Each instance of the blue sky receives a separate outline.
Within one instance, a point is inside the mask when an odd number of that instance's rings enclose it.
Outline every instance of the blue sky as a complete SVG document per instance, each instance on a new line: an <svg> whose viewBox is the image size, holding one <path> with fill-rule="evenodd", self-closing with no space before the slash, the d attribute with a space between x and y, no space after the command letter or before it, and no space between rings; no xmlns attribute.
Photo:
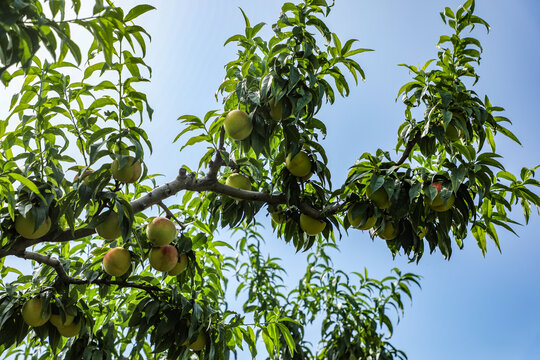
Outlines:
<svg viewBox="0 0 540 360"><path fill-rule="evenodd" d="M518 360L538 357L540 352L540 288L539 283L540 218L534 211L529 226L517 228L519 238L500 230L502 255L489 243L487 257L483 257L473 238L466 239L464 251L455 250L450 261L445 261L439 253L426 254L418 265L408 263L405 257L393 258L382 240L370 240L366 232L354 231L339 241L341 252L335 254L335 265L346 271L359 271L366 267L373 277L382 278L394 267L422 275L422 290L415 289L412 306L407 303L405 316L395 329L393 344L407 353L411 360L448 360L463 359ZM328 135L324 143L335 185L343 181L350 165L365 151L373 152L378 148L390 150L395 146L397 129L403 118L403 105L394 101L399 87L410 79L408 72L396 64L403 63L416 65L436 56L436 43L440 35L448 32L438 14L445 6L457 7L461 2L453 0L377 1L338 0L327 22L340 39L357 38L361 47L372 48L376 52L361 54L357 59L366 72L367 81L352 89L350 96L324 108L317 116L327 123ZM234 58L235 44L222 45L229 36L245 30L239 6L247 13L252 23L267 22L266 35L279 14L281 1L227 0L167 1L152 2L159 10L144 16L143 24L154 38L148 49L147 63L153 68L153 80L146 90L155 113L154 121L146 127L154 144L154 154L146 159L151 173L164 173L164 179L172 179L183 164L196 168L200 151L187 149L180 154L172 141L181 128L176 119L183 114L202 115L211 109L221 109L213 96L224 75L224 64ZM498 151L505 156L503 162L509 171L518 172L522 166L533 166L540 163L540 124L537 113L540 54L540 3L536 0L479 0L476 12L490 23L492 30L488 35L479 27L475 33L484 46L483 60L478 70L481 78L475 89L480 95L488 94L493 103L506 108L505 115L514 122L513 130L523 143L522 147L498 137ZM304 268L293 248L276 238L263 211L259 218L266 226L265 235L268 252L280 255L293 285ZM0 104L5 104L7 99L0 91ZM522 217L517 210L514 216L521 221ZM121 5L129 6L132 1L122 1Z"/></svg>
<svg viewBox="0 0 540 360"><path fill-rule="evenodd" d="M407 352L410 359L431 360L477 359L506 360L532 358L540 354L540 289L537 275L540 271L539 217L535 211L528 226L517 228L519 238L501 230L502 255L489 243L487 257L483 257L473 238L468 238L462 251L455 250L450 261L444 260L440 254L425 255L419 264L409 264L404 256L393 260L383 241L372 241L365 232L355 231L340 241L341 252L336 254L335 264L344 270L357 271L367 267L373 277L385 277L393 266L422 275L422 290L415 290L413 304L407 306L405 316L394 331L393 344ZM344 180L348 167L365 151L374 152L378 147L390 150L395 146L397 128L403 117L403 105L394 101L398 88L410 79L406 69L398 67L398 63L421 64L436 56L436 43L440 34L448 32L438 14L446 6L456 8L461 2L436 0L408 1L372 1L338 0L327 22L341 39L358 38L359 46L375 49L373 53L362 54L357 58L366 72L367 81L352 89L351 96L321 110L318 117L327 123L329 133L324 143L335 185ZM153 80L147 92L156 112L149 130L152 139L172 140L180 128L175 118L183 114L203 115L207 110L220 108L213 95L224 75L223 64L234 58L235 44L222 45L229 36L243 31L243 21L238 6L245 11L253 24L261 21L271 25L279 14L281 1L200 0L195 1L157 1L158 11L145 17L144 23L153 37L147 61L153 68ZM537 115L540 54L540 21L540 3L532 0L511 1L478 1L477 13L489 22L493 29L488 35L479 27L475 33L484 46L483 60L478 70L481 78L475 89L481 96L487 93L493 103L506 108L505 115L515 123L512 129L522 141L523 147L498 138L498 151L504 155L503 162L508 170L518 172L522 166L533 166L540 163L540 126ZM181 164L196 168L198 151L184 151L171 163L171 144L160 140L149 162L150 170L173 177ZM270 230L264 230L269 252L280 254L293 284L304 268L293 248L276 239ZM260 220L270 229L268 218L262 214ZM522 215L516 210L515 215L521 222Z"/></svg>

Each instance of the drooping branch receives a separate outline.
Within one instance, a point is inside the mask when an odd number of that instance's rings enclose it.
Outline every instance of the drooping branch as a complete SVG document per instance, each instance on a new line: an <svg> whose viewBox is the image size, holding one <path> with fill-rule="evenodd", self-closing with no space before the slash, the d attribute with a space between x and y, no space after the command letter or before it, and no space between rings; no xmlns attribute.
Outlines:
<svg viewBox="0 0 540 360"><path fill-rule="evenodd" d="M90 281L83 279L71 277L67 274L59 260L55 258L35 252L27 251L23 251L23 254L16 254L18 257L29 260L33 260L41 264L45 264L52 267L56 272L60 280L65 283L79 285L91 284L102 285L115 285L122 288L137 288L146 291L155 297L154 292L160 292L164 290L156 286L135 283L116 280L104 279L97 279Z"/></svg>
<svg viewBox="0 0 540 360"><path fill-rule="evenodd" d="M86 228L77 229L72 234L71 229L64 230L59 236L55 236L56 234L51 235L47 235L43 237L35 239L26 239L21 237L12 243L9 244L0 249L0 258L10 255L21 256L25 251L25 249L34 245L44 242L64 242L72 240L80 239L91 235L96 232L94 228L84 227Z"/></svg>

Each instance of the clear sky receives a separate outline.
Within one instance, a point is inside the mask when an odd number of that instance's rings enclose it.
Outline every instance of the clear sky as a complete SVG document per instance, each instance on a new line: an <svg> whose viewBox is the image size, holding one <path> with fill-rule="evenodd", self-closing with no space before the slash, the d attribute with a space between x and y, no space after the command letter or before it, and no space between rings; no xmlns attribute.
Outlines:
<svg viewBox="0 0 540 360"><path fill-rule="evenodd" d="M355 231L340 241L341 253L336 254L335 263L344 270L355 271L367 267L373 277L385 277L394 266L422 275L422 290L415 290L413 304L407 306L405 316L396 328L393 343L413 360L446 360L465 359L515 360L535 358L540 352L540 283L539 279L540 221L535 211L528 226L517 228L519 238L501 230L502 255L491 243L484 259L472 236L466 240L464 251L455 250L450 261L445 261L439 253L424 256L419 265L407 263L406 257L392 258L383 241L370 239L366 232ZM406 69L398 67L399 62L416 65L436 56L436 43L440 35L448 32L438 14L446 6L456 7L462 2L453 0L380 1L337 0L328 22L343 42L350 37L360 39L359 46L375 49L373 53L362 54L357 58L367 74L367 81L352 89L350 96L324 108L318 117L327 123L329 133L325 142L334 184L343 182L349 166L365 151L374 152L378 147L390 150L395 146L397 128L403 118L403 105L394 101L399 87L410 79ZM234 58L235 44L222 45L229 36L243 31L243 20L238 6L245 11L253 24L261 21L271 25L279 14L281 1L226 0L199 0L195 1L157 1L158 11L145 17L145 24L153 37L147 61L153 68L153 79L149 89L149 97L156 112L149 130L153 139L173 139L179 128L175 120L181 114L203 115L207 110L221 108L215 101L214 93L224 75L223 64ZM540 163L540 122L537 114L540 53L540 3L536 0L479 0L476 12L490 23L492 30L488 35L480 27L475 32L484 46L483 60L478 70L481 78L475 89L479 95L488 94L493 104L506 107L505 115L514 122L513 130L524 144L522 148L502 138L498 139L498 151L504 155L503 163L510 171L519 172L522 166L533 166ZM198 160L196 152L183 152L171 163L171 147L168 141L158 141L149 169L173 177L181 163L196 167ZM284 244L266 229L267 250L281 256L293 284L304 269L292 247ZM271 229L263 210L260 220ZM521 222L522 215L516 210L515 215Z"/></svg>
<svg viewBox="0 0 540 360"><path fill-rule="evenodd" d="M336 254L335 264L344 270L357 271L367 267L372 277L383 278L395 267L422 275L422 290L413 290L414 303L406 305L405 316L396 328L392 343L406 352L411 360L447 360L464 359L516 360L537 358L540 353L540 260L540 223L538 214L533 212L529 226L517 228L519 238L500 230L502 254L490 242L485 259L472 237L466 240L464 251L455 250L450 261L445 261L439 253L426 254L418 265L407 263L406 256L393 259L383 240L371 240L366 232L354 231L339 241L341 252ZM349 166L365 151L373 152L378 148L390 150L395 146L397 129L403 118L403 105L394 101L399 87L410 79L407 70L396 65L402 63L416 65L436 56L436 43L441 33L448 33L438 14L446 6L456 7L462 2L453 0L379 1L338 0L328 20L329 27L344 41L349 38L359 38L358 46L375 49L372 53L360 54L357 59L366 72L367 81L352 89L350 96L324 108L318 115L329 127L325 144L334 185L344 181ZM146 88L154 113L154 121L146 127L154 144L154 154L146 159L150 172L166 174L164 179L172 179L183 163L195 169L199 159L196 149L179 153L172 141L181 128L177 117L184 114L202 115L211 109L221 109L213 96L224 75L224 64L234 58L235 44L222 45L229 36L244 31L243 19L238 7L245 11L252 23L267 22L266 35L279 15L281 1L275 0L161 0L152 2L159 10L144 16L143 23L153 38L148 50L147 62L153 69L152 83ZM506 108L504 115L514 122L512 129L522 142L523 147L498 137L498 151L504 155L503 163L509 171L518 172L522 166L532 167L540 162L540 124L538 115L540 73L538 69L540 62L540 2L536 0L477 0L477 13L490 23L492 30L488 35L479 27L475 33L484 47L483 61L478 70L481 78L475 89L481 95L488 94L492 103ZM268 218L263 210L259 219L269 229L264 231L268 251L280 255L293 285L304 268L292 246L286 245L272 234ZM521 212L515 211L515 217L522 222Z"/></svg>

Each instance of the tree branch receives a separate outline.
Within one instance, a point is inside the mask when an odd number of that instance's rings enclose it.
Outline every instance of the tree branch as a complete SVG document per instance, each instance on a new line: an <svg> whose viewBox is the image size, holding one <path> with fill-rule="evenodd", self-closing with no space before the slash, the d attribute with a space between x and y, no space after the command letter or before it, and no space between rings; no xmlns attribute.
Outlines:
<svg viewBox="0 0 540 360"><path fill-rule="evenodd" d="M408 142L401 157L395 164L395 166L398 166L403 164L408 158L412 150L419 140L420 140L421 134L420 132L417 132L415 136L411 139Z"/></svg>
<svg viewBox="0 0 540 360"><path fill-rule="evenodd" d="M224 163L221 153L222 150L224 150L225 132L224 128L222 126L220 132L219 144L214 158L209 164L209 170L207 175L206 176L211 179L215 179L217 178L217 174L219 169Z"/></svg>
<svg viewBox="0 0 540 360"><path fill-rule="evenodd" d="M216 177L210 173L198 179L193 172L188 174L186 168L181 168L177 177L172 181L164 184L147 193L142 197L131 202L133 213L138 213L154 205L159 205L163 200L172 196L183 190L202 192L209 191L249 201L258 201L273 205L286 204L287 200L284 194L272 194L265 192L260 192L240 189L220 183ZM70 228L62 232L59 235L51 234L38 239L30 239L19 238L14 242L3 247L0 251L0 258L10 255L21 257L27 248L39 243L46 242L62 242L74 240L89 236L95 233L95 229L86 227L75 230L72 235ZM299 199L293 199L289 204L297 207L303 213L313 218L322 219L328 216L338 213L342 209L343 204L336 203L324 210L317 209Z"/></svg>
<svg viewBox="0 0 540 360"><path fill-rule="evenodd" d="M72 240L76 240L93 234L97 231L93 228L86 227L75 230L72 235L71 229L65 230L55 237L56 233L51 234L35 239L27 239L20 237L12 243L5 246L0 250L0 258L10 255L20 256L24 253L25 249L34 245L44 242L64 242Z"/></svg>
<svg viewBox="0 0 540 360"><path fill-rule="evenodd" d="M182 232L185 228L185 224L180 221L169 209L161 200L158 204L164 211L167 215L168 217L173 219L180 227L180 228Z"/></svg>
<svg viewBox="0 0 540 360"><path fill-rule="evenodd" d="M156 297L154 293L155 292L165 291L157 286L140 284L123 281L104 279L97 279L90 281L83 279L71 277L67 274L59 260L55 258L35 252L27 251L23 251L23 254L16 254L17 257L29 260L33 260L39 263L51 266L56 272L60 280L65 283L79 285L91 284L102 285L115 285L124 288L135 288L143 290L149 293L151 296Z"/></svg>

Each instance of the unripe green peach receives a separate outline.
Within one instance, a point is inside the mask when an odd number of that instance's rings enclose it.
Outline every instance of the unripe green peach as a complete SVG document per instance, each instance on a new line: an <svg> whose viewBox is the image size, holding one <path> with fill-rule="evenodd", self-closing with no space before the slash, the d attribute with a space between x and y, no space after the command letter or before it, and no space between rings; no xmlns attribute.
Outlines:
<svg viewBox="0 0 540 360"><path fill-rule="evenodd" d="M303 231L309 235L312 236L316 235L320 233L324 230L326 226L326 222L316 219L304 214L300 214L300 226Z"/></svg>
<svg viewBox="0 0 540 360"><path fill-rule="evenodd" d="M56 326L57 329L60 334L65 337L72 337L77 336L80 332L82 328L82 323L83 322L79 321L76 323L71 323L70 325L64 326L60 324L60 326Z"/></svg>
<svg viewBox="0 0 540 360"><path fill-rule="evenodd" d="M24 216L22 215L18 215L15 221L15 229L19 235L27 239L36 239L40 238L48 233L51 227L52 223L50 217L47 217L43 223L35 230L35 222L31 211Z"/></svg>
<svg viewBox="0 0 540 360"><path fill-rule="evenodd" d="M451 141L456 141L460 139L461 137L461 130L457 128L453 122L450 122L446 128L445 134L447 138Z"/></svg>
<svg viewBox="0 0 540 360"><path fill-rule="evenodd" d="M140 162L133 157L129 155L127 162L121 168L119 162L116 158L111 165L110 170L113 178L122 183L134 183L138 180L141 175L142 171L142 167Z"/></svg>
<svg viewBox="0 0 540 360"><path fill-rule="evenodd" d="M286 166L290 173L295 176L303 178L307 176L311 173L311 162L309 157L307 153L303 151L297 153L291 160L291 153L288 154L286 158Z"/></svg>
<svg viewBox="0 0 540 360"><path fill-rule="evenodd" d="M391 205L391 201L390 201L387 193L383 186L381 187L374 192L371 192L370 187L369 185L366 192L366 193L368 197L369 198L381 209L385 209L390 207Z"/></svg>
<svg viewBox="0 0 540 360"><path fill-rule="evenodd" d="M168 219L164 217L155 217L147 226L147 235L148 239L152 244L154 246L162 246L170 244L174 239L176 235L176 228L173 222Z"/></svg>
<svg viewBox="0 0 540 360"><path fill-rule="evenodd" d="M272 100L269 101L270 113L271 116L274 121L277 121L282 120L282 101L275 102L273 98Z"/></svg>
<svg viewBox="0 0 540 360"><path fill-rule="evenodd" d="M84 185L88 185L89 181L88 176L93 173L93 170L89 169L88 169L84 171L82 175L82 181ZM73 181L74 183L77 182L80 176L79 172L78 174L76 174Z"/></svg>
<svg viewBox="0 0 540 360"><path fill-rule="evenodd" d="M170 245L165 246L152 248L148 256L150 264L153 268L159 271L166 272L170 272L175 267L178 262L178 251L174 246Z"/></svg>
<svg viewBox="0 0 540 360"><path fill-rule="evenodd" d="M200 332L196 340L192 343L187 346L192 350L196 352L202 350L206 345L207 341L207 337L205 333L204 332Z"/></svg>
<svg viewBox="0 0 540 360"><path fill-rule="evenodd" d="M352 214L352 208L348 213L347 215L349 222L351 226L360 230L367 230L371 228L375 225L377 218L374 216L368 218L363 225L360 226L361 223L363 219L361 216L359 216L353 219Z"/></svg>
<svg viewBox="0 0 540 360"><path fill-rule="evenodd" d="M64 327L68 326L72 324L75 317L72 315L66 313L65 315L65 319L63 322L61 315L57 314L52 314L49 321L56 327L58 328L60 327Z"/></svg>
<svg viewBox="0 0 540 360"><path fill-rule="evenodd" d="M123 275L129 270L131 263L131 258L130 254L128 250L120 247L115 247L117 248L110 249L106 254L103 259L103 267L106 273L112 276L119 277Z"/></svg>
<svg viewBox="0 0 540 360"><path fill-rule="evenodd" d="M278 225L285 223L291 220L288 218L282 210L277 210L275 211L270 213L272 220Z"/></svg>
<svg viewBox="0 0 540 360"><path fill-rule="evenodd" d="M380 229L376 234L377 235L381 238L385 240L392 240L396 238L398 234L398 229L391 222L387 221L385 225L384 229Z"/></svg>
<svg viewBox="0 0 540 360"><path fill-rule="evenodd" d="M188 263L188 258L186 254L182 254L179 259L178 263L175 265L173 269L168 272L169 277L170 276L175 276L179 275L186 270Z"/></svg>
<svg viewBox="0 0 540 360"><path fill-rule="evenodd" d="M229 112L226 117L223 123L224 128L226 132L229 137L235 140L243 140L249 137L253 129L253 125L251 120L246 112L238 109Z"/></svg>
<svg viewBox="0 0 540 360"><path fill-rule="evenodd" d="M453 193L451 195L448 200L446 204L444 204L444 201L440 195L441 190L443 185L439 182L435 182L430 185L437 189L437 196L431 201L429 197L430 196L426 196L426 202L428 206L432 209L437 212L444 212L449 210L453 205L455 201L455 197Z"/></svg>
<svg viewBox="0 0 540 360"><path fill-rule="evenodd" d="M227 177L225 184L233 187L245 190L251 190L251 182L248 177L238 173L233 173ZM238 200L242 200L242 199L234 197L231 198Z"/></svg>
<svg viewBox="0 0 540 360"><path fill-rule="evenodd" d="M44 325L48 321L51 316L50 312L47 317L42 317L42 304L40 298L31 298L23 305L22 312L22 316L25 323L33 327L38 327Z"/></svg>
<svg viewBox="0 0 540 360"><path fill-rule="evenodd" d="M105 217L104 221L97 225L96 230L99 236L100 236L106 240L110 240L111 241L121 236L121 230L118 215L115 211L109 211L108 215Z"/></svg>

